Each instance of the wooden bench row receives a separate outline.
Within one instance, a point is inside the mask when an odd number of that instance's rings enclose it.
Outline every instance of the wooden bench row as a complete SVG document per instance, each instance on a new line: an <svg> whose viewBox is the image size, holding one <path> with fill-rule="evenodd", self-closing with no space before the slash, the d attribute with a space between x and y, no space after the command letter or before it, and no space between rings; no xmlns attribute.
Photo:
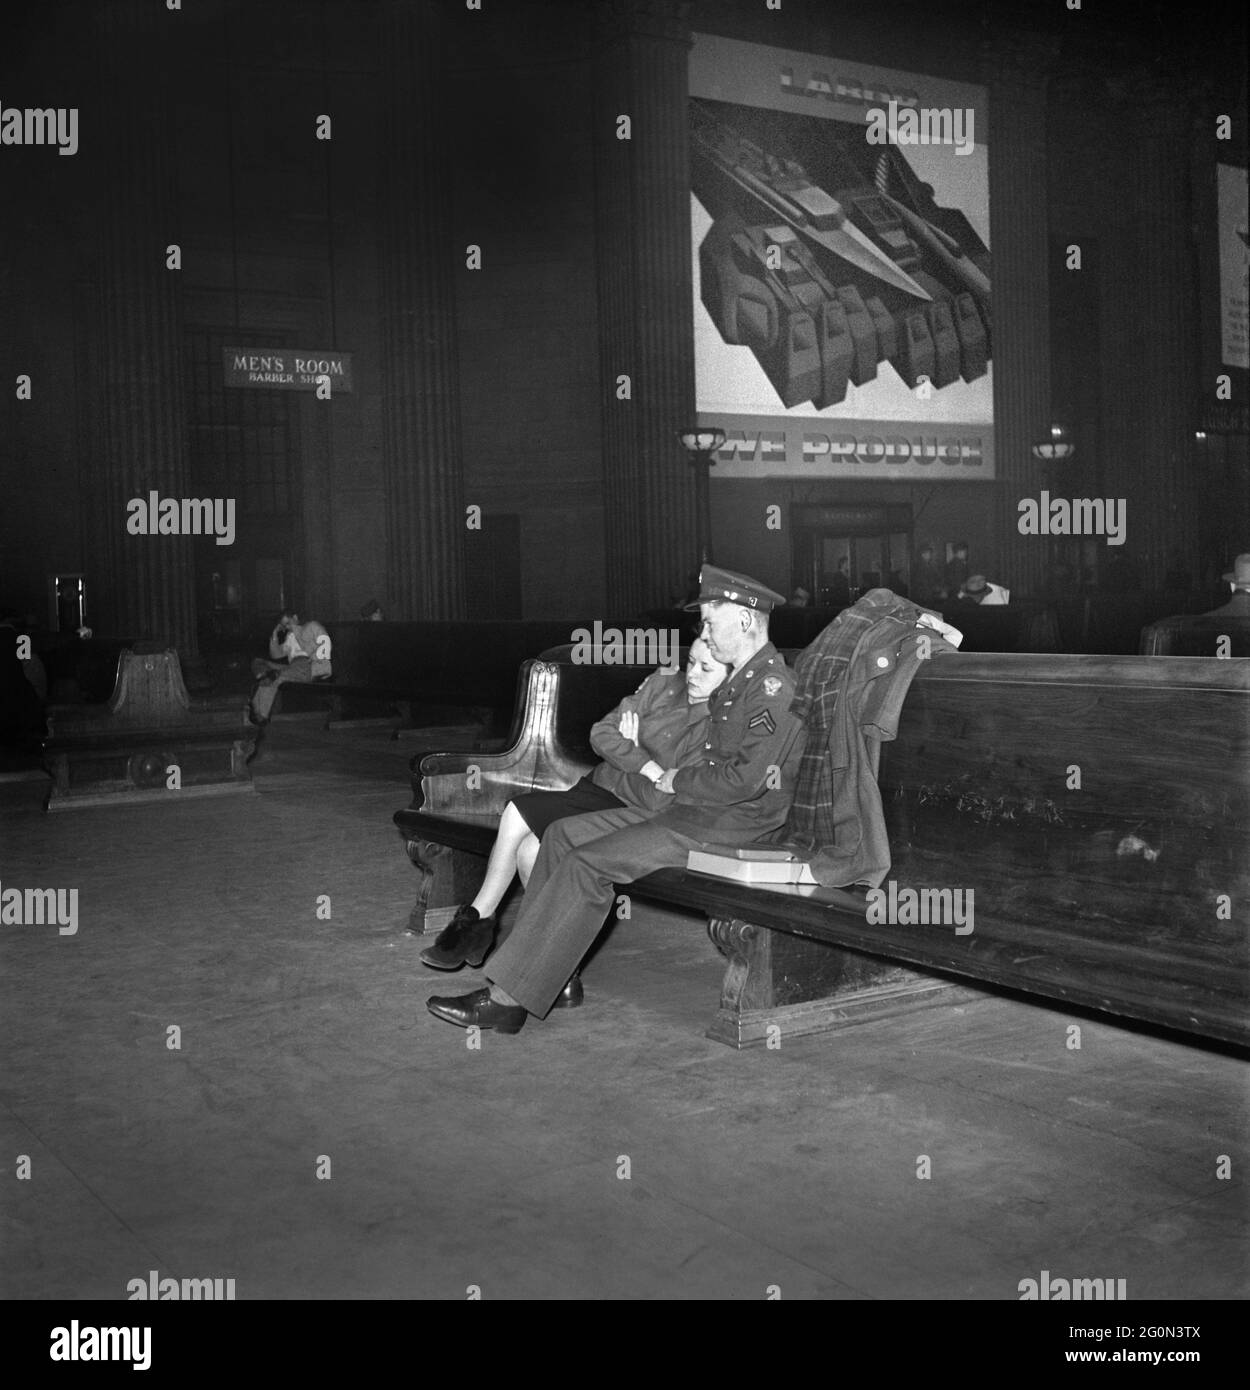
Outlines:
<svg viewBox="0 0 1250 1390"><path fill-rule="evenodd" d="M906 701L897 741L884 745L880 780L892 851L895 890L951 889L974 892L973 931L960 935L949 925L868 921L864 890L747 886L678 869L652 874L622 891L707 914L711 938L728 959L720 1006L707 1034L737 1046L764 1038L771 1024L790 1032L815 1032L949 998L942 981L996 985L1241 1045L1250 1042L1250 962L1246 926L1250 886L1250 660L962 654L923 666ZM524 663L509 745L498 754L440 752L413 758L413 801L393 817L421 880L411 922L417 930L438 931L477 890L501 809L520 791L569 787L591 764L589 725L643 679L647 668L576 665L558 651Z"/></svg>
<svg viewBox="0 0 1250 1390"><path fill-rule="evenodd" d="M371 714L417 722L435 710L477 710L480 721L506 728L517 667L546 648L569 641L574 628L590 624L569 620L512 622L336 622L326 625L332 640L334 676L313 686L284 685L276 707L281 710L325 709L329 724ZM1199 611L1210 604L1202 595L1139 594L1068 598L1054 603L1027 600L1005 607L950 606L943 615L964 632L964 653L1090 651L1128 654L1138 650L1143 626L1164 614ZM774 614L775 642L781 648L801 649L836 616L837 609L785 608ZM651 610L620 626L678 630L686 642L694 635L696 618L679 610Z"/></svg>
<svg viewBox="0 0 1250 1390"><path fill-rule="evenodd" d="M552 644L568 641L573 624L565 621L489 622L357 622L327 623L332 646L333 675L325 681L281 686L277 706L278 710L325 709L331 722L377 714L412 722L437 710L477 710L480 722L506 726L511 710L518 666Z"/></svg>

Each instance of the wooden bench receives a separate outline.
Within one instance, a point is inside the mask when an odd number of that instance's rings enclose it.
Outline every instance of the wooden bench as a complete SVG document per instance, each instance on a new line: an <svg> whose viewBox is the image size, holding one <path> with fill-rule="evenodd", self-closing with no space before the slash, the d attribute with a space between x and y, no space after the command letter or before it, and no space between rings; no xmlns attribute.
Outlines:
<svg viewBox="0 0 1250 1390"><path fill-rule="evenodd" d="M327 727L358 727L372 717L413 726L453 712L461 723L465 709L476 710L479 722L506 727L511 710L517 670L522 661L555 643L567 641L576 623L548 621L506 622L385 622L355 621L326 624L331 641L333 675L323 681L282 684L276 707L286 713L312 709L327 711Z"/></svg>
<svg viewBox="0 0 1250 1390"><path fill-rule="evenodd" d="M119 661L123 652L144 639L137 637L97 637L83 639L70 632L37 633L33 649L43 662L48 683L49 701L66 703L72 698L80 702L105 703L115 687Z"/></svg>
<svg viewBox="0 0 1250 1390"><path fill-rule="evenodd" d="M1162 619L1143 628L1140 637L1139 654L1151 656L1178 656L1228 658L1250 658L1250 617L1240 614L1217 616L1205 613L1201 615L1177 615Z"/></svg>
<svg viewBox="0 0 1250 1390"><path fill-rule="evenodd" d="M45 809L52 811L255 792L246 760L254 747L255 735L238 700L192 701L185 690L177 652L158 643L140 642L120 654L113 692L106 704L52 705L48 711L48 736L43 745L44 764L53 779Z"/></svg>
<svg viewBox="0 0 1250 1390"><path fill-rule="evenodd" d="M1132 590L1127 592L1067 595L1054 601L1059 633L1058 650L1109 655L1150 654L1141 651L1139 640L1143 627L1171 614L1195 614L1203 612L1224 600L1207 593L1168 593L1161 591Z"/></svg>
<svg viewBox="0 0 1250 1390"><path fill-rule="evenodd" d="M869 922L864 890L747 886L681 870L664 870L621 888L646 899L707 914L711 938L728 959L720 1007L707 1035L738 1046L765 1038L772 1024L786 1033L816 1032L952 998L945 980L996 985L1244 1046L1250 1039L1246 905L1250 898L1250 858L1244 850L1250 814L1250 661L988 654L951 656L923 666L909 693L896 742L884 745L880 779L898 890L974 890L974 929ZM646 668L577 666L559 652L523 664L509 746L498 754L435 753L413 758L413 802L393 818L422 879L411 921L415 929L434 933L477 891L500 812L521 790L567 788L594 762L586 745L590 723L638 684Z"/></svg>

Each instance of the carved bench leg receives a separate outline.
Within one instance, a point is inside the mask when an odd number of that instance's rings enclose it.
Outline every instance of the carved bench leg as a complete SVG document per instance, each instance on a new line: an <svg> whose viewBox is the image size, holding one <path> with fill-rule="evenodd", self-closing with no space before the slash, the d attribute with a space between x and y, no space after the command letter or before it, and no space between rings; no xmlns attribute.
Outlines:
<svg viewBox="0 0 1250 1390"><path fill-rule="evenodd" d="M421 876L416 902L410 913L408 930L418 934L436 934L450 923L458 906L473 900L485 876L486 858L425 840L407 840L406 847L410 860Z"/></svg>
<svg viewBox="0 0 1250 1390"><path fill-rule="evenodd" d="M738 920L711 919L708 928L710 938L727 961L720 1008L705 1036L737 1048L768 1040L773 1026L784 1036L820 1033L891 1015L985 996L976 989L953 985L889 961Z"/></svg>

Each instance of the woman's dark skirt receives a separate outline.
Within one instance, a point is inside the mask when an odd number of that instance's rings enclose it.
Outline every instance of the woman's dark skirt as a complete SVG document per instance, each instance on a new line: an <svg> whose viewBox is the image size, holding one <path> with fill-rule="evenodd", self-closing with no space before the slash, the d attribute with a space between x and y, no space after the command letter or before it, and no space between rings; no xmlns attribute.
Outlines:
<svg viewBox="0 0 1250 1390"><path fill-rule="evenodd" d="M611 793L601 788L587 774L573 787L565 791L553 792L539 791L515 797L512 802L532 832L540 839L548 826L557 820L586 813L624 807L625 803Z"/></svg>

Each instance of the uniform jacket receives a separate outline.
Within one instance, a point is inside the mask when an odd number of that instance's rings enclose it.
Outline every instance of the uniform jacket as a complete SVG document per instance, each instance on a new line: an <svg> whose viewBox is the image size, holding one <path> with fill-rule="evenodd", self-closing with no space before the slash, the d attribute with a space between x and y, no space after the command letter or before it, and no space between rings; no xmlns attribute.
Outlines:
<svg viewBox="0 0 1250 1390"><path fill-rule="evenodd" d="M648 810L659 810L672 804L672 796L657 790L639 771L651 760L662 768L679 767L702 753L709 716L709 702L689 703L683 673L660 670L649 676L636 691L592 727L590 738L592 748L604 761L594 769L591 780L629 805ZM619 731L620 715L629 711L639 715L639 745L626 740Z"/></svg>
<svg viewBox="0 0 1250 1390"><path fill-rule="evenodd" d="M790 710L803 721L808 733L793 804L784 832L777 837L808 851L812 873L823 886L880 885L890 868L890 854L877 778L881 741L894 739L904 698L926 651L933 657L956 649L936 632L916 626L925 610L885 589L873 589L842 613L809 645L796 662L796 695Z"/></svg>
<svg viewBox="0 0 1250 1390"><path fill-rule="evenodd" d="M803 722L791 712L795 676L770 641L732 673L708 701L709 721L701 756L679 770L673 781L674 794L662 816L663 824L686 833L715 839L727 831L734 840L745 841L759 837L783 825L793 796L804 739Z"/></svg>

